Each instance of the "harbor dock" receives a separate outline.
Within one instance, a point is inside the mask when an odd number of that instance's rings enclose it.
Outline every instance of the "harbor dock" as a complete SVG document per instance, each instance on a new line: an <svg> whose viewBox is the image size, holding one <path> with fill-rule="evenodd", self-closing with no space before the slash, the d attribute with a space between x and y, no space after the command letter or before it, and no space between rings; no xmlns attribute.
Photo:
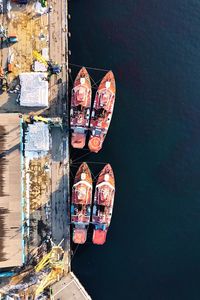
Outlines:
<svg viewBox="0 0 200 300"><path fill-rule="evenodd" d="M0 181L0 224L1 230L0 239L1 243L0 260L0 299L55 299L87 299L91 299L71 269L70 205L70 173L68 109L68 0L59 1L51 0L46 1L46 7L35 5L41 1L31 1L27 4L22 5L15 1L11 1L10 7L7 6L7 1L3 0L3 12L0 16L1 51L0 56L0 166L1 170ZM11 42L10 36L15 37L15 42ZM12 275L7 277L8 271Z"/></svg>

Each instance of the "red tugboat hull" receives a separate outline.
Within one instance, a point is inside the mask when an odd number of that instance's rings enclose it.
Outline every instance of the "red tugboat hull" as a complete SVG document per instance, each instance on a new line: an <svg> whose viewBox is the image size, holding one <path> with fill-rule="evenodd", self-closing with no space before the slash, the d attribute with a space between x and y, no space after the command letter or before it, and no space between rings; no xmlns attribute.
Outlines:
<svg viewBox="0 0 200 300"><path fill-rule="evenodd" d="M83 67L79 72L74 82L74 85L72 91L71 99L70 120L70 124L72 132L71 143L72 147L81 149L85 146L86 134L89 126L89 122L91 106L91 84L89 75L86 69Z"/></svg>
<svg viewBox="0 0 200 300"><path fill-rule="evenodd" d="M93 235L93 243L97 245L103 245L106 241L107 230L95 229L94 228Z"/></svg>
<svg viewBox="0 0 200 300"><path fill-rule="evenodd" d="M113 171L110 165L108 163L103 169L100 174L98 178L95 190L94 201L92 216L92 222L94 225L93 235L93 239L92 239L94 244L102 245L105 243L106 239L107 232L110 225L112 214L114 202L115 188L115 181Z"/></svg>
<svg viewBox="0 0 200 300"><path fill-rule="evenodd" d="M88 166L86 163L82 163L77 172L75 177L74 182L72 189L72 193L71 214L71 222L73 225L73 242L77 244L82 244L86 242L87 236L87 231L90 221L91 210L92 198L92 177Z"/></svg>
<svg viewBox="0 0 200 300"><path fill-rule="evenodd" d="M80 228L74 228L73 231L73 242L77 244L84 244L86 242L87 236L87 229L82 228L78 229Z"/></svg>
<svg viewBox="0 0 200 300"><path fill-rule="evenodd" d="M101 82L96 93L95 99L92 112L90 121L90 125L91 135L89 141L88 146L91 152L98 152L101 148L109 128L113 112L115 100L116 88L114 75L112 71L109 71L104 77Z"/></svg>

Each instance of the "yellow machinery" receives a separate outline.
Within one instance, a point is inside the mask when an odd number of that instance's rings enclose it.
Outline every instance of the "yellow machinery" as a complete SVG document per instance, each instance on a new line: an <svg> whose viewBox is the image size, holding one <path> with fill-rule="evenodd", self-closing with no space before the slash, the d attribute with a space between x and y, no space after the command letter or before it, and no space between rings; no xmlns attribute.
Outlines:
<svg viewBox="0 0 200 300"><path fill-rule="evenodd" d="M28 276L33 270L32 266L31 268L25 271L24 271L17 275L13 276L10 280L9 285L15 285L19 284L26 276Z"/></svg>
<svg viewBox="0 0 200 300"><path fill-rule="evenodd" d="M23 120L28 123L30 123L32 121L36 121L36 122L40 121L46 123L50 122L49 121L48 119L41 116L33 115L29 116L23 116Z"/></svg>
<svg viewBox="0 0 200 300"><path fill-rule="evenodd" d="M48 66L48 64L46 60L40 53L35 50L33 52L33 57L38 61L41 63L43 63L47 68Z"/></svg>
<svg viewBox="0 0 200 300"><path fill-rule="evenodd" d="M52 250L42 258L42 259L35 268L36 273L41 271L48 266L51 270L49 274L45 277L42 280L38 286L35 293L35 297L36 297L41 293L42 293L45 288L60 280L60 279L63 275L64 271L64 267L63 256L64 252L61 246L53 246Z"/></svg>
<svg viewBox="0 0 200 300"><path fill-rule="evenodd" d="M64 270L64 266L63 261L61 265L60 263L60 266L52 267L51 271L50 272L47 276L43 278L36 290L35 293L35 297L39 296L43 291L45 288L51 285L57 281L59 281L62 276L63 276Z"/></svg>
<svg viewBox="0 0 200 300"><path fill-rule="evenodd" d="M54 74L59 74L61 72L62 68L60 65L55 62L54 64L51 60L47 61L40 53L35 50L33 52L33 57L38 61L41 63L43 63L47 68L51 75Z"/></svg>
<svg viewBox="0 0 200 300"><path fill-rule="evenodd" d="M9 286L17 285L24 280L26 276L34 276L34 270L35 272L36 273L40 272L45 269L47 270L43 273L39 274L39 277L43 276L43 277L40 283L34 288L34 292L33 293L31 291L31 296L34 293L34 297L37 298L37 296L43 292L43 290L57 281L61 280L60 279L64 274L64 261L63 259L64 251L61 246L59 246L61 243L57 246L53 246L50 252L46 254L36 266L35 269L31 268L19 274L12 277L9 283L8 287L9 289ZM3 294L7 293L5 289L5 291L1 290L0 297L1 300L1 293ZM28 295L29 293L28 289L23 291ZM49 273L45 273L49 269L50 269ZM22 288L21 292L24 289ZM22 285L23 287L23 282Z"/></svg>
<svg viewBox="0 0 200 300"><path fill-rule="evenodd" d="M63 256L64 252L62 248L63 247L57 246L53 246L51 251L43 257L41 261L36 265L35 270L37 272L39 272L46 267L48 266L46 265L53 266L54 266L60 263L61 257Z"/></svg>

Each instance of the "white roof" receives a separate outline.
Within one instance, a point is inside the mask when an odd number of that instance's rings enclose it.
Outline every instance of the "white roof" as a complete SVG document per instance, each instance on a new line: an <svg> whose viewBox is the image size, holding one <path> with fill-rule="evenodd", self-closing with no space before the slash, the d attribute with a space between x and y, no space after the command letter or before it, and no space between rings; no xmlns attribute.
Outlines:
<svg viewBox="0 0 200 300"><path fill-rule="evenodd" d="M36 72L32 72L30 73L22 73L19 75L21 87L20 104L21 106L36 107L48 107L48 81L43 79L47 79L47 75L46 73Z"/></svg>
<svg viewBox="0 0 200 300"><path fill-rule="evenodd" d="M27 131L25 135L25 151L49 151L49 130L48 125L42 122L34 122L34 124L29 124L28 127Z"/></svg>
<svg viewBox="0 0 200 300"><path fill-rule="evenodd" d="M34 60L34 72L47 72L47 67L42 63L36 60L35 62Z"/></svg>
<svg viewBox="0 0 200 300"><path fill-rule="evenodd" d="M49 49L47 48L42 48L42 55L48 62L49 60Z"/></svg>
<svg viewBox="0 0 200 300"><path fill-rule="evenodd" d="M47 7L42 7L41 3L38 1L35 3L35 9L36 13L41 14L41 15L47 13L48 9Z"/></svg>

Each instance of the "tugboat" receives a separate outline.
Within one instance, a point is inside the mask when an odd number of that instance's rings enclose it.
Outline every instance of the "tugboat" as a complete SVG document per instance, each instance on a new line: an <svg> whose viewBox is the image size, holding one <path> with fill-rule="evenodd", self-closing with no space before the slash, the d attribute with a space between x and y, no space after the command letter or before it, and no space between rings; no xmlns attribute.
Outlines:
<svg viewBox="0 0 200 300"><path fill-rule="evenodd" d="M91 134L89 141L88 146L91 152L98 152L102 147L103 142L107 133L111 120L114 107L116 90L115 79L112 71L109 71L104 77L101 82L96 93L95 99L91 116L90 124L90 128Z"/></svg>
<svg viewBox="0 0 200 300"><path fill-rule="evenodd" d="M98 178L95 190L94 201L92 216L92 223L94 224L93 237L92 239L94 244L102 245L105 243L106 239L107 232L111 221L112 214L114 202L115 188L115 181L113 171L109 163L103 169L100 174Z"/></svg>
<svg viewBox="0 0 200 300"><path fill-rule="evenodd" d="M84 66L79 72L75 80L74 85L72 91L71 99L70 120L70 124L72 132L71 145L75 148L81 149L85 146L86 134L89 126L89 122L91 106L91 83L89 75Z"/></svg>
<svg viewBox="0 0 200 300"><path fill-rule="evenodd" d="M84 244L87 238L87 231L90 221L91 210L92 198L92 178L91 173L87 164L86 163L82 163L77 172L75 177L74 182L72 189L72 193L71 214L71 222L74 226L73 227L73 242L77 244Z"/></svg>

